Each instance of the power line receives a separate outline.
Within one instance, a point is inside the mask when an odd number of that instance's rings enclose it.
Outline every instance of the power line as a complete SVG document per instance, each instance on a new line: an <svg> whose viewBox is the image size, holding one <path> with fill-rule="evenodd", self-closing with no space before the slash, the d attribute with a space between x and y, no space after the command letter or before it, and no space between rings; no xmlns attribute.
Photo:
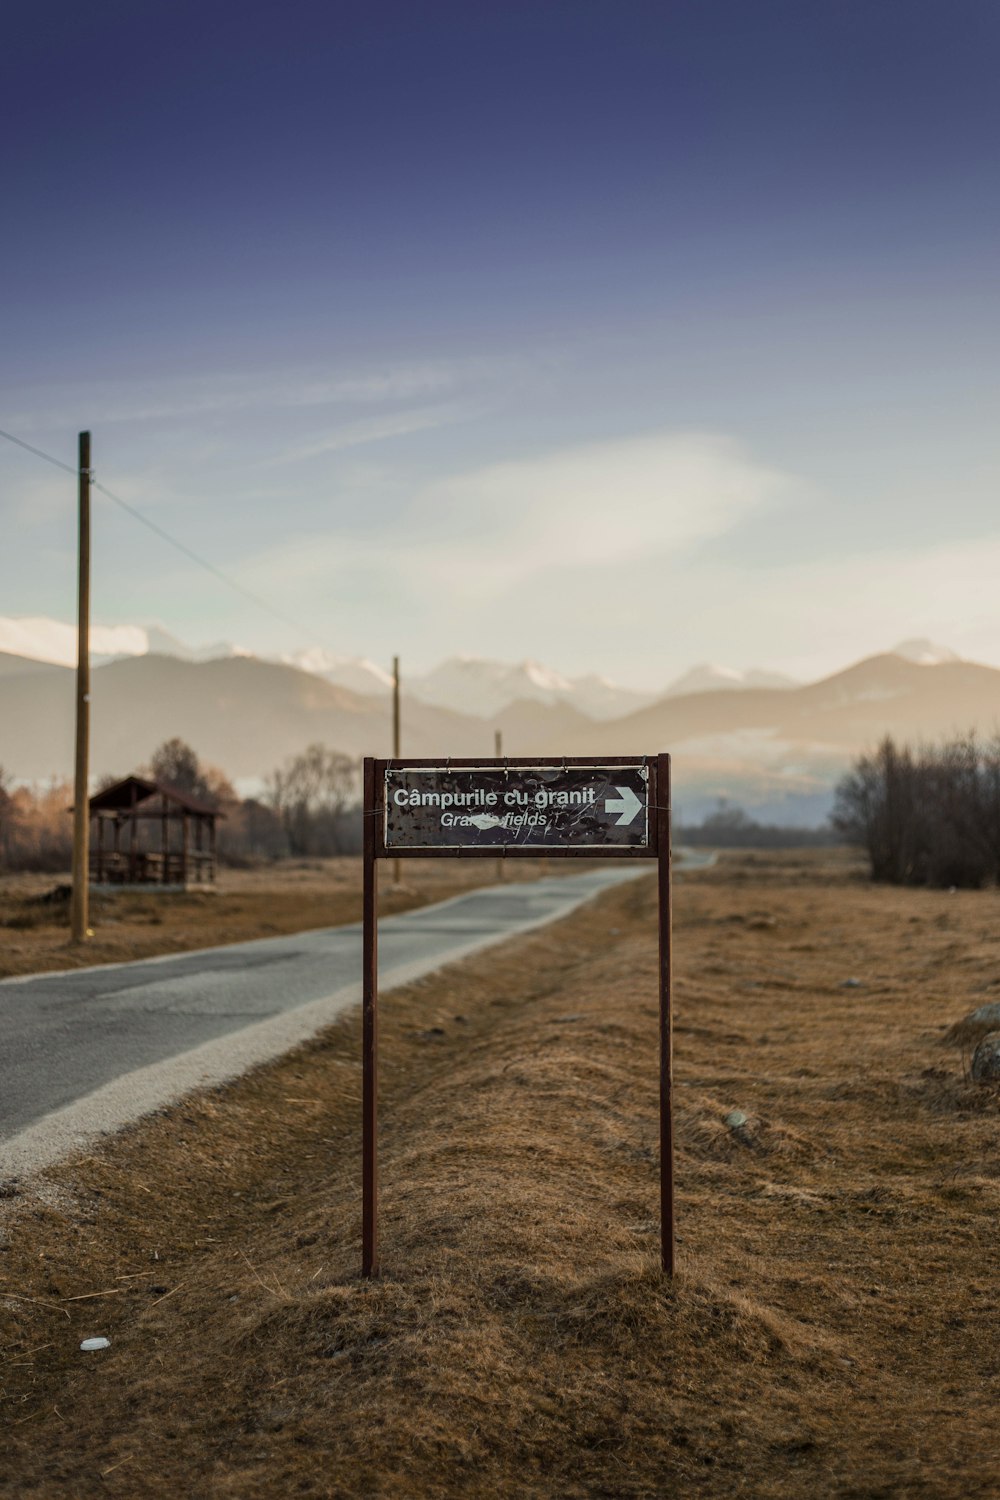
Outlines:
<svg viewBox="0 0 1000 1500"><path fill-rule="evenodd" d="M92 486L138 521L208 572L276 619L312 642L316 638L296 622L285 616L259 596L229 576L215 565L200 556L190 548L172 536L161 527L97 481L93 481Z"/></svg>
<svg viewBox="0 0 1000 1500"><path fill-rule="evenodd" d="M185 556L274 618L313 644L317 643L315 635L293 620L283 614L258 595L241 584L179 540L102 484L92 479L92 488L98 491ZM79 469L65 463L8 432L0 428L0 436L55 466L76 477Z"/></svg>
<svg viewBox="0 0 1000 1500"><path fill-rule="evenodd" d="M0 429L0 436L8 440L31 453L75 476L79 473L77 468L68 465L8 432Z"/></svg>

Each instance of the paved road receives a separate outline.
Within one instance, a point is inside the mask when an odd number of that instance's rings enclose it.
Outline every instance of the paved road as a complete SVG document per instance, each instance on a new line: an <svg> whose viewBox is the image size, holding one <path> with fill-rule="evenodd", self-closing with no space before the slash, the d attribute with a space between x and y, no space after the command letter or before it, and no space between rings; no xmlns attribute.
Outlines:
<svg viewBox="0 0 1000 1500"><path fill-rule="evenodd" d="M0 1179L30 1171L176 1098L190 1088L235 1077L311 1035L360 998L361 928L352 925L119 965L0 982ZM647 863L631 862L618 867L478 890L440 904L382 920L379 926L381 988L405 983L493 943L562 916L607 887L649 871Z"/></svg>

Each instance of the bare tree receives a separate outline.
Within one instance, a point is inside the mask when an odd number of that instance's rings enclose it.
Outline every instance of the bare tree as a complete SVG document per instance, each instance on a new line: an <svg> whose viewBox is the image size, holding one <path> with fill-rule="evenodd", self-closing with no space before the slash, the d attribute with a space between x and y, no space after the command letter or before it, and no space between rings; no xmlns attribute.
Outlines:
<svg viewBox="0 0 1000 1500"><path fill-rule="evenodd" d="M1000 878L1000 745L995 741L983 751L971 733L937 747L922 747L916 753L885 738L874 756L861 758L838 785L832 822L839 831L867 850L874 881L974 888Z"/></svg>
<svg viewBox="0 0 1000 1500"><path fill-rule="evenodd" d="M11 779L4 768L0 765L0 869L6 869L10 867L15 844L16 830L16 809L14 801L10 793Z"/></svg>
<svg viewBox="0 0 1000 1500"><path fill-rule="evenodd" d="M218 835L218 852L221 860L229 865L244 866L262 860L274 860L287 854L289 850L284 824L278 812L258 799L249 798L239 802L225 804L225 821L220 824Z"/></svg>
<svg viewBox="0 0 1000 1500"><path fill-rule="evenodd" d="M66 812L72 799L72 787L66 782L54 779L43 786L20 786L12 790L9 779L0 770L0 865L12 870L57 871L68 869L71 857L72 829Z"/></svg>
<svg viewBox="0 0 1000 1500"><path fill-rule="evenodd" d="M288 759L281 768L275 770L265 780L267 801L281 817L286 832L290 853L297 855L331 854L345 851L346 841L344 815L357 799L359 783L359 763L349 756L315 742L299 755Z"/></svg>
<svg viewBox="0 0 1000 1500"><path fill-rule="evenodd" d="M237 795L225 773L215 767L203 765L195 751L180 738L174 737L160 745L152 754L150 768L153 779L164 783L181 792L217 807L237 800Z"/></svg>
<svg viewBox="0 0 1000 1500"><path fill-rule="evenodd" d="M1000 734L995 734L982 751L983 806L982 811L983 826L992 856L992 875L995 882L1000 886Z"/></svg>

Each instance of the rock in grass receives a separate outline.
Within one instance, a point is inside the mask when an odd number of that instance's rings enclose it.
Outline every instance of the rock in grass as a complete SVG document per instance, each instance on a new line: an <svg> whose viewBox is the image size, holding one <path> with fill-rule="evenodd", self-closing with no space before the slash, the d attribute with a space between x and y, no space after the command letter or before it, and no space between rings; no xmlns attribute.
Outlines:
<svg viewBox="0 0 1000 1500"><path fill-rule="evenodd" d="M743 1110L736 1108L729 1111L724 1117L724 1123L728 1128L734 1138L743 1146L751 1148L757 1148L748 1115Z"/></svg>
<svg viewBox="0 0 1000 1500"><path fill-rule="evenodd" d="M980 1083L993 1082L1000 1082L1000 1031L994 1031L983 1038L979 1043L972 1058L971 1071L973 1080Z"/></svg>
<svg viewBox="0 0 1000 1500"><path fill-rule="evenodd" d="M1000 1030L1000 1002L990 1002L979 1007L954 1024L945 1035L944 1041L949 1044L963 1045L976 1044L992 1032Z"/></svg>
<svg viewBox="0 0 1000 1500"><path fill-rule="evenodd" d="M971 1013L967 1019L977 1023L990 1023L993 1028L1000 1029L1000 1002L990 1002L979 1007Z"/></svg>

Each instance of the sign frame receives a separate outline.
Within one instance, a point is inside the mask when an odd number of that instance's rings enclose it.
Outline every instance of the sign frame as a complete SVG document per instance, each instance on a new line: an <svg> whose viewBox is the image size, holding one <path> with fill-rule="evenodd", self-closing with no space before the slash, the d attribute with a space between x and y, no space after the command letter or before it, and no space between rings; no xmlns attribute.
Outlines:
<svg viewBox="0 0 1000 1500"><path fill-rule="evenodd" d="M655 768L648 757L570 757L529 760L524 757L508 758L395 760L377 761L377 791L383 791L389 773L439 772L443 777L452 773L473 772L494 775L522 772L528 775L536 772L642 770L647 776L647 836L645 844L610 843L606 844L557 844L526 841L522 843L459 844L407 846L386 840L388 809L383 798L375 822L376 858L437 857L475 858L480 857L501 858L597 857L655 858L658 845L658 829L653 815L656 802L654 794Z"/></svg>
<svg viewBox="0 0 1000 1500"><path fill-rule="evenodd" d="M362 1277L371 1278L379 1274L378 1184L378 862L383 859L436 858L527 858L656 859L658 868L659 1108L661 1259L663 1273L673 1277L675 1266L673 1108L671 768L669 753L650 756L600 757L363 758L362 1153ZM474 770L489 773L628 768L647 769L647 843L642 846L587 844L485 844L481 846L404 846L386 842L386 772Z"/></svg>

